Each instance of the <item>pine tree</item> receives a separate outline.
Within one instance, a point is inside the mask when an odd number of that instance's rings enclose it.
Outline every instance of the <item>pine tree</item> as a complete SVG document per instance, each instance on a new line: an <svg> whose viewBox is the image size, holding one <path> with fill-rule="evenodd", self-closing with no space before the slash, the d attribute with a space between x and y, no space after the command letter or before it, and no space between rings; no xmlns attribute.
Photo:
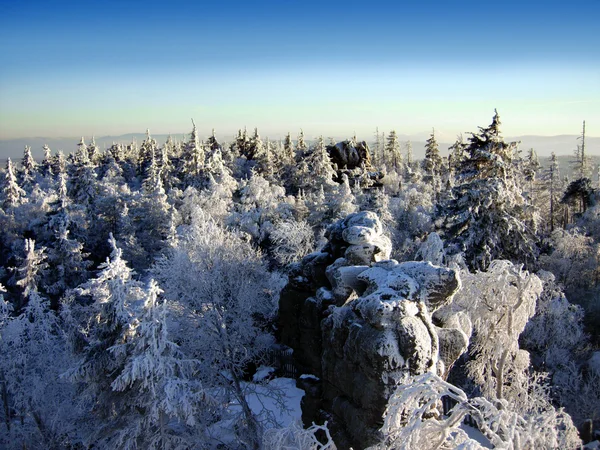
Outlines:
<svg viewBox="0 0 600 450"><path fill-rule="evenodd" d="M55 158L53 166L53 170L55 174L66 173L66 162L63 151L62 153L62 150L58 150Z"/></svg>
<svg viewBox="0 0 600 450"><path fill-rule="evenodd" d="M108 152L113 158L116 162L120 162L124 160L125 158L125 151L124 146L120 143L116 143L112 142L114 143L108 148Z"/></svg>
<svg viewBox="0 0 600 450"><path fill-rule="evenodd" d="M561 215L560 208L561 210L560 200L563 189L563 181L560 175L560 168L558 160L555 153L552 152L549 166L545 171L543 175L543 181L549 194L548 201L548 206L549 210L548 217L550 225L550 232L554 231L556 224L560 219Z"/></svg>
<svg viewBox="0 0 600 450"><path fill-rule="evenodd" d="M381 136L379 132L378 127L376 127L375 136L375 142L373 160L375 166L377 167L381 165L382 161L381 155L382 153Z"/></svg>
<svg viewBox="0 0 600 450"><path fill-rule="evenodd" d="M156 160L157 154L157 141L150 136L150 130L147 129L145 139L140 146L139 159L139 171L145 183L149 178L152 184L158 175L158 170L159 168Z"/></svg>
<svg viewBox="0 0 600 450"><path fill-rule="evenodd" d="M285 164L293 164L295 157L295 152L294 145L291 138L291 134L288 132L286 136L284 141L282 159Z"/></svg>
<svg viewBox="0 0 600 450"><path fill-rule="evenodd" d="M425 176L424 180L433 186L435 192L439 192L441 186L441 182L440 178L443 170L443 165L441 156L440 156L438 144L435 138L435 131L434 130L426 142L425 149L425 156L422 162L422 168Z"/></svg>
<svg viewBox="0 0 600 450"><path fill-rule="evenodd" d="M414 166L413 155L413 150L411 141L410 140L405 143L406 153L406 162L404 170L404 179L406 183L412 181L414 175L413 164Z"/></svg>
<svg viewBox="0 0 600 450"><path fill-rule="evenodd" d="M83 394L91 400L92 413L100 419L95 435L91 437L92 444L102 436L114 430L114 421L119 419L118 412L124 409L127 400L113 391L112 384L125 365L125 356L110 349L126 342L134 331L135 319L132 305L143 297L142 285L133 279L133 272L122 258L122 252L111 234L109 241L112 251L110 257L100 266L98 275L81 286L78 290L79 296L91 298L92 304L82 310L80 327L86 340L81 359L64 375L71 381L82 383L85 388Z"/></svg>
<svg viewBox="0 0 600 450"><path fill-rule="evenodd" d="M461 133L453 145L449 147L448 166L448 174L447 187L452 188L455 183L455 179L460 170L460 168L467 157L466 150L468 144L464 142L463 134Z"/></svg>
<svg viewBox="0 0 600 450"><path fill-rule="evenodd" d="M402 157L400 151L400 145L395 130L392 130L388 135L386 144L384 149L385 155L385 159L388 170L393 170L397 173L401 172Z"/></svg>
<svg viewBox="0 0 600 450"><path fill-rule="evenodd" d="M264 144L258 135L255 129L256 139L252 141L256 144L253 158L256 162L256 168L259 174L260 174L272 182L272 176L274 172L274 165L272 148L270 140L268 138Z"/></svg>
<svg viewBox="0 0 600 450"><path fill-rule="evenodd" d="M578 139L582 142L579 144L574 152L574 157L573 166L575 175L578 179L587 178L591 178L591 170L590 159L585 150L585 121L583 121L582 132Z"/></svg>
<svg viewBox="0 0 600 450"><path fill-rule="evenodd" d="M296 157L299 158L303 158L306 153L308 149L308 145L306 143L304 139L304 133L302 129L301 129L297 139L296 150Z"/></svg>
<svg viewBox="0 0 600 450"><path fill-rule="evenodd" d="M53 449L64 448L65 444L76 437L76 430L73 424L78 409L73 407L75 400L75 393L70 384L60 380L60 375L70 362L70 353L60 328L57 316L49 307L49 301L33 288L28 294L28 302L19 315L4 314L0 321L0 350L3 356L0 362L0 379L3 385L2 394L5 412L5 423L7 427L8 441L2 439L8 448L16 449L27 448L44 448ZM8 305L4 304L1 308L6 310Z"/></svg>
<svg viewBox="0 0 600 450"><path fill-rule="evenodd" d="M54 242L52 246L48 251L49 272L47 278L47 291L52 294L57 298L61 297L68 289L73 289L88 278L88 270L92 263L86 259L90 254L83 252L83 245L76 240L69 237L69 231L65 224L61 224L54 234Z"/></svg>
<svg viewBox="0 0 600 450"><path fill-rule="evenodd" d="M348 176L344 173L342 176L342 183L338 184L335 189L331 193L327 201L329 211L330 219L335 220L343 218L352 213L358 211L357 202L355 196L350 188Z"/></svg>
<svg viewBox="0 0 600 450"><path fill-rule="evenodd" d="M201 183L200 176L204 167L205 159L205 154L203 146L200 142L195 122L192 119L193 128L188 141L184 146L182 150L183 166L183 173L189 184L192 185Z"/></svg>
<svg viewBox="0 0 600 450"><path fill-rule="evenodd" d="M100 150L96 144L94 135L92 138L90 144L86 147L88 157L90 162L94 167L97 166L100 161L101 157L101 153Z"/></svg>
<svg viewBox="0 0 600 450"><path fill-rule="evenodd" d="M45 261L48 257L45 253L46 248L43 247L38 250L35 249L35 241L32 239L25 239L24 244L24 248L25 256L22 260L21 265L15 269L16 285L23 289L22 296L26 300L33 291L37 291L39 282L44 275L48 265Z"/></svg>
<svg viewBox="0 0 600 450"><path fill-rule="evenodd" d="M535 203L536 187L536 181L538 172L541 166L538 159L536 151L532 147L528 152L527 158L524 162L523 173L528 189L527 195L529 199L530 203Z"/></svg>
<svg viewBox="0 0 600 450"><path fill-rule="evenodd" d="M321 135L317 141L311 149L309 154L304 157L299 167L301 173L296 174L299 178L299 187L307 191L314 191L322 186L325 190L329 190L335 185L334 180L336 173L334 169L322 136Z"/></svg>
<svg viewBox="0 0 600 450"><path fill-rule="evenodd" d="M533 264L538 251L535 236L535 229L531 228L533 213L532 208L523 195L518 170L515 166L515 154L517 143L505 143L500 134L500 120L497 111L491 125L486 128L480 128L479 133L473 133L465 150L467 157L462 164L457 175L457 185L452 189L451 198L444 200L438 207L436 225L447 240L452 252L462 252L471 268L485 269L493 259L507 259L527 264Z"/></svg>
<svg viewBox="0 0 600 450"><path fill-rule="evenodd" d="M82 136L80 141L77 146L77 149L74 156L75 160L76 163L80 165L84 165L89 163L89 154L87 150L86 144L83 136Z"/></svg>
<svg viewBox="0 0 600 450"><path fill-rule="evenodd" d="M113 347L109 350L124 357L124 364L118 375L111 384L111 388L128 400L122 403L123 410L119 411L119 425L110 443L118 448L172 449L192 446L198 443L194 435L198 416L206 407L200 408L201 402L208 397L194 376L200 362L186 358L180 350L178 345L170 339L167 324L167 300L158 300L162 291L152 279L146 288L144 303L135 320L134 327L125 343Z"/></svg>
<svg viewBox="0 0 600 450"><path fill-rule="evenodd" d="M43 149L44 153L44 157L42 161L41 167L41 172L44 177L50 177L54 174L53 167L53 160L49 146L46 144L44 144Z"/></svg>
<svg viewBox="0 0 600 450"><path fill-rule="evenodd" d="M89 156L83 136L75 153L73 163L70 168L68 181L69 193L70 197L78 204L82 206L87 207L93 204L97 194L96 180L97 176L93 166L89 158Z"/></svg>
<svg viewBox="0 0 600 450"><path fill-rule="evenodd" d="M31 188L35 180L37 169L37 164L34 159L31 152L31 148L29 146L25 146L23 159L21 165L21 185L26 189Z"/></svg>
<svg viewBox="0 0 600 450"><path fill-rule="evenodd" d="M4 175L4 182L2 188L2 192L3 208L7 211L15 212L13 210L22 204L27 202L26 193L19 185L16 177L14 173L14 169L10 158L8 158L6 168Z"/></svg>

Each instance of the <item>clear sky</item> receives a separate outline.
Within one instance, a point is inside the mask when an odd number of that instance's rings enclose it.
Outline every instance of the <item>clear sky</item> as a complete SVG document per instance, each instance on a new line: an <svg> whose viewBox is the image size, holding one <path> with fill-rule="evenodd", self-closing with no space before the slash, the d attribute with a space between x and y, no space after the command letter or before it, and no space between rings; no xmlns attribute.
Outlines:
<svg viewBox="0 0 600 450"><path fill-rule="evenodd" d="M115 135L151 129L154 134L188 132L192 116L204 135L212 128L226 137L242 126L258 126L262 136L303 129L310 135L356 135L370 138L376 126L383 130L395 129L402 134L415 134L435 128L451 135L489 124L495 107L501 112L505 136L579 134L582 120L586 120L588 136L600 136L600 0L526 1L338 1L286 0L255 2L227 1L47 1L0 0L0 139L39 136Z"/></svg>

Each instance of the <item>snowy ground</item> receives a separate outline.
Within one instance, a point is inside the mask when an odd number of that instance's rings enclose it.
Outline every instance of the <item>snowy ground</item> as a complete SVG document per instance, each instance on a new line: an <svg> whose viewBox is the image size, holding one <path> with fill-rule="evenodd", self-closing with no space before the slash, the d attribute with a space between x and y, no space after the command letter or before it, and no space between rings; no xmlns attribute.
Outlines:
<svg viewBox="0 0 600 450"><path fill-rule="evenodd" d="M249 393L246 398L251 409L260 419L265 428L280 427L286 427L293 421L301 421L301 409L300 404L304 391L296 387L296 381L288 378L275 378L263 384L249 383L245 385L248 389ZM209 429L215 443L231 444L236 440L233 434L235 421L229 418L214 425ZM260 368L255 378L256 382L261 378L260 374L266 375L272 372L265 368ZM233 413L238 413L242 410L238 404L232 403L228 409Z"/></svg>
<svg viewBox="0 0 600 450"><path fill-rule="evenodd" d="M281 428L289 425L292 421L301 419L301 411L300 402L303 395L304 391L296 387L296 381L288 378L277 378L270 381L267 386L257 385L255 392L251 393L247 398L252 411L260 417L264 417L268 412ZM276 389L276 394L282 394L283 404L280 403L270 395L270 391L274 388Z"/></svg>
<svg viewBox="0 0 600 450"><path fill-rule="evenodd" d="M491 449L494 448L488 439L476 428L470 426L463 423L460 428L467 433L470 439L477 441L482 447Z"/></svg>

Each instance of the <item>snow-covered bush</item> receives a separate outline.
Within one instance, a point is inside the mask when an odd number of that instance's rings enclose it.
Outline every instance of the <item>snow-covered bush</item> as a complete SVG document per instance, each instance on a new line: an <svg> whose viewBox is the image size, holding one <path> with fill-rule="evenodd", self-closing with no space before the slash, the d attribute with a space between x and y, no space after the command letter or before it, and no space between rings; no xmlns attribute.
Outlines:
<svg viewBox="0 0 600 450"><path fill-rule="evenodd" d="M314 232L311 226L305 221L286 221L275 224L270 234L270 239L273 246L273 253L278 262L284 265L301 259L314 250Z"/></svg>
<svg viewBox="0 0 600 450"><path fill-rule="evenodd" d="M488 448L490 444L497 448L512 450L531 450L543 448L577 449L581 444L577 432L569 416L562 411L558 411L548 404L544 408L527 415L522 415L511 409L510 403L504 400L493 403L482 397L470 399L462 390L444 381L432 372L415 377L408 383L400 386L389 400L381 432L383 436L382 442L368 450L391 450L452 449L477 450ZM484 438L483 443L472 439L461 425L467 414L475 421ZM457 404L445 416L441 410L443 397L448 397Z"/></svg>
<svg viewBox="0 0 600 450"><path fill-rule="evenodd" d="M165 297L171 301L171 315L174 322L173 332L174 338L189 357L204 361L197 375L206 387L221 390L224 404L234 400L241 406L241 418L237 431L239 439L252 447L258 445L261 425L248 406L246 396L248 386L241 382L248 364L259 361L274 340L265 328L276 311L279 292L283 285L281 276L269 272L260 254L241 234L224 229L199 208L192 212L192 224L188 227L181 227L177 245L155 264L152 272L163 288Z"/></svg>
<svg viewBox="0 0 600 450"><path fill-rule="evenodd" d="M519 337L529 320L535 313L536 302L542 291L542 282L538 277L507 261L500 260L492 262L486 272L471 273L465 270L461 272L463 287L455 296L455 307L464 309L469 313L475 329L475 334L470 347L471 358L467 365L468 372L481 389L484 395L489 398L514 400L521 395L529 364L529 353L519 348Z"/></svg>
<svg viewBox="0 0 600 450"><path fill-rule="evenodd" d="M263 435L262 446L263 450L337 450L327 427L327 422L322 425L318 425L314 424L308 428L303 428L301 423L297 422L291 422L289 426L284 428L273 428L265 431ZM325 436L326 441L322 442L315 436L320 432Z"/></svg>

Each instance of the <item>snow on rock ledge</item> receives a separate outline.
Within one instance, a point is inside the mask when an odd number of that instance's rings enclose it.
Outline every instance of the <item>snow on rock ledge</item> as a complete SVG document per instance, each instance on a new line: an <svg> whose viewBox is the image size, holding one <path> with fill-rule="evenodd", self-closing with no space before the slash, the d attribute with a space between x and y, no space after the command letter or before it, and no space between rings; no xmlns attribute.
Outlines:
<svg viewBox="0 0 600 450"><path fill-rule="evenodd" d="M410 375L417 375L429 371L442 375L467 347L471 324L447 307L460 286L460 279L456 271L426 262L399 262L389 259L391 245L376 214L368 211L352 214L330 226L326 234L328 242L320 252L307 256L295 268L280 301L280 325L283 343L294 348L294 356L301 372L313 374L321 380L321 389L313 389L320 397L303 400L303 418L307 424L327 417L334 428L339 448L366 448L375 441L388 400L397 386ZM439 316L433 324L432 314L439 310Z"/></svg>

